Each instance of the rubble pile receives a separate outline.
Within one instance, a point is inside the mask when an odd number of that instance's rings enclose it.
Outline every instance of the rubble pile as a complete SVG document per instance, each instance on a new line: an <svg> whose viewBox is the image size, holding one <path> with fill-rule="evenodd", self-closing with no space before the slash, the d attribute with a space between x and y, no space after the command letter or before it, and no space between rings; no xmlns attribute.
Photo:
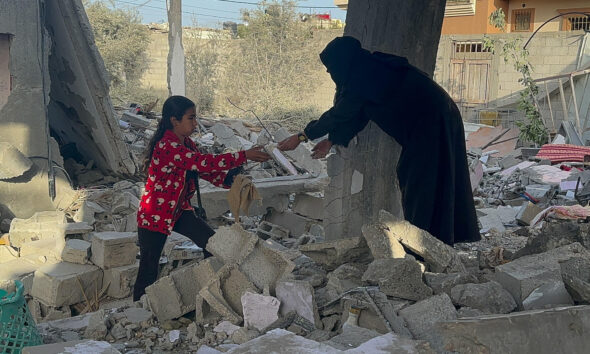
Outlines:
<svg viewBox="0 0 590 354"><path fill-rule="evenodd" d="M210 353L283 352L370 353L501 352L583 352L589 343L584 334L589 329L590 277L590 225L582 197L588 180L583 163L561 163L562 169L528 155L526 148L518 149L509 129L483 127L467 144L482 241L450 247L426 232L383 211L357 235L333 241L324 240L321 217L323 181L308 170L300 175L290 176L279 165L260 166L257 172L270 174L255 180L264 200L263 206L236 220L218 195L226 191L203 185L203 200L216 232L205 248L214 256L203 259L203 251L182 236L173 232L164 248L159 279L149 287L140 301L133 303L130 297L138 267L135 214L142 184L128 181L83 190L77 203L64 212L42 212L27 220L15 219L8 223L8 245L0 245L0 278L5 284L14 279L24 281L29 307L48 346L26 349L32 352L58 352L64 348L100 348L104 353L185 352ZM235 150L256 132L244 130L239 136L240 125L211 124L213 138L207 148L219 151ZM308 150L287 158L300 169ZM572 196L571 182L579 183L577 192ZM490 130L497 144L485 139ZM501 137L508 134L509 147Z"/></svg>

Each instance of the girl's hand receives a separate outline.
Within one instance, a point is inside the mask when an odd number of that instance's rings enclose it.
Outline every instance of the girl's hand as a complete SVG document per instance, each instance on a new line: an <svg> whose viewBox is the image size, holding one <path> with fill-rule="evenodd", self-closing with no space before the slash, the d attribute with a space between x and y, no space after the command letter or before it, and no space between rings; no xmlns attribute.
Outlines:
<svg viewBox="0 0 590 354"><path fill-rule="evenodd" d="M325 157L329 152L332 146L332 143L327 139L325 139L314 146L312 150L313 151L312 156L312 158L317 159Z"/></svg>
<svg viewBox="0 0 590 354"><path fill-rule="evenodd" d="M277 148L282 151L289 151L293 150L298 147L301 141L299 139L297 134L295 134L291 136L278 143Z"/></svg>
<svg viewBox="0 0 590 354"><path fill-rule="evenodd" d="M272 157L264 151L262 146L255 146L250 149L245 151L246 157L249 160L257 162L263 162L268 160Z"/></svg>

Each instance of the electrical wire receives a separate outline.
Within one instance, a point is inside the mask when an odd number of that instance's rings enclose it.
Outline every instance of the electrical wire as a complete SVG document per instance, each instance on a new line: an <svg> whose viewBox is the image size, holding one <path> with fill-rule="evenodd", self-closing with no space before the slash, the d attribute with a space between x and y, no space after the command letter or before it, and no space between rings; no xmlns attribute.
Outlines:
<svg viewBox="0 0 590 354"><path fill-rule="evenodd" d="M311 6L295 5L294 7L298 8L315 9L339 9L339 7L335 6ZM234 0L218 0L216 1L224 2L254 5L262 5L262 3L258 2L253 2Z"/></svg>
<svg viewBox="0 0 590 354"><path fill-rule="evenodd" d="M127 1L121 0L115 0L116 3L121 3L135 6L136 7L141 7L155 9L166 11L168 9L155 6L143 4L139 4ZM236 21L241 21L241 19L225 17L221 16L212 15L198 14L193 12L181 11L181 12L185 14L203 17L207 17L221 19Z"/></svg>

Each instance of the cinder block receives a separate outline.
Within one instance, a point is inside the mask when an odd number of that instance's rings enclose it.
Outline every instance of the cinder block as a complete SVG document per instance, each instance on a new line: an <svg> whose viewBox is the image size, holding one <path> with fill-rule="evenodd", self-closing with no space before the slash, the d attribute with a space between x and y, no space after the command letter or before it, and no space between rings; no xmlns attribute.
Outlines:
<svg viewBox="0 0 590 354"><path fill-rule="evenodd" d="M317 197L307 194L296 194L293 206L293 211L298 214L306 217L319 220L323 220L324 201L323 198Z"/></svg>
<svg viewBox="0 0 590 354"><path fill-rule="evenodd" d="M42 301L49 306L59 307L65 305L71 305L86 301L84 293L88 299L93 298L92 294L96 294L102 288L103 273L101 269L95 266L62 262L60 263L46 265L40 268L35 272L31 294L34 297Z"/></svg>
<svg viewBox="0 0 590 354"><path fill-rule="evenodd" d="M258 237L264 240L270 239L277 240L287 238L289 237L289 230L281 226L271 223L267 221L262 221L259 225L256 233Z"/></svg>
<svg viewBox="0 0 590 354"><path fill-rule="evenodd" d="M113 298L122 299L131 295L136 280L139 264L139 260L135 264L119 267L111 268L104 271L103 288L108 286L107 295Z"/></svg>
<svg viewBox="0 0 590 354"><path fill-rule="evenodd" d="M283 316L293 311L314 324L318 328L322 328L322 323L320 319L318 309L315 300L314 290L310 283L305 281L299 281L290 280L278 282L276 289L276 295L281 304L280 311Z"/></svg>
<svg viewBox="0 0 590 354"><path fill-rule="evenodd" d="M90 256L91 243L83 240L74 239L66 240L66 245L62 252L61 259L66 262L82 264L86 264Z"/></svg>
<svg viewBox="0 0 590 354"><path fill-rule="evenodd" d="M309 232L311 225L319 223L318 221L299 215L289 211L279 212L273 210L270 215L266 217L266 221L268 221L272 223L283 227L289 230L292 237L296 237L300 236L305 233Z"/></svg>
<svg viewBox="0 0 590 354"><path fill-rule="evenodd" d="M52 239L56 240L65 237L65 229L67 222L64 212L52 211L35 213L30 219L22 219L14 218L10 224L9 239L12 246L19 248L26 242L35 241L43 239Z"/></svg>
<svg viewBox="0 0 590 354"><path fill-rule="evenodd" d="M209 240L206 249L216 257L226 264L238 262L246 257L254 248L258 240L257 236L244 230L239 224L235 224L230 227L222 227L218 228L215 234Z"/></svg>
<svg viewBox="0 0 590 354"><path fill-rule="evenodd" d="M522 257L505 264L496 267L495 280L511 293L518 305L519 309L523 309L523 301L536 289L545 284L563 281L562 279L559 262L566 261L575 257L585 257L590 258L590 252L577 242L568 245L553 249L547 252Z"/></svg>
<svg viewBox="0 0 590 354"><path fill-rule="evenodd" d="M106 269L128 265L135 263L138 250L136 243L138 234L129 232L98 232L92 234L92 262L103 269Z"/></svg>

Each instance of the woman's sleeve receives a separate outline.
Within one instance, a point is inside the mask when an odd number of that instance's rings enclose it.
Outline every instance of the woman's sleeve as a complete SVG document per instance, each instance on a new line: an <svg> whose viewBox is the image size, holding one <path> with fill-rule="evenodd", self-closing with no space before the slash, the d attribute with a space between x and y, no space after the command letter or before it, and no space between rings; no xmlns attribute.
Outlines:
<svg viewBox="0 0 590 354"><path fill-rule="evenodd" d="M362 111L365 101L363 98L344 91L336 101L333 107L324 113L320 118L309 123L304 130L306 136L310 139L315 139L334 132L338 132L338 135L347 136L352 135L347 141L332 141L333 144L346 145L368 122L357 122L363 116ZM350 132L343 134L345 130L350 130Z"/></svg>
<svg viewBox="0 0 590 354"><path fill-rule="evenodd" d="M187 148L182 144L172 141L161 141L156 144L152 161L154 168L167 169L171 166L175 166L180 169L205 173L223 172L246 163L246 156L244 151L214 155L215 154L202 154L197 151L193 151Z"/></svg>

